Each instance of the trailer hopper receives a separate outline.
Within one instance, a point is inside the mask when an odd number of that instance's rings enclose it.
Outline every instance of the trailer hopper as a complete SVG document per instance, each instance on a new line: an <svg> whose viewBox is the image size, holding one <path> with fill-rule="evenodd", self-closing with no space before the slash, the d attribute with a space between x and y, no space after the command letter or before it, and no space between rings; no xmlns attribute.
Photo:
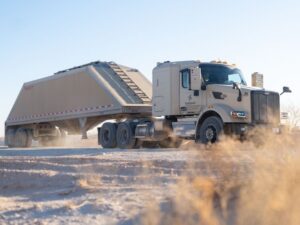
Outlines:
<svg viewBox="0 0 300 225"><path fill-rule="evenodd" d="M152 94L152 84L136 69L120 65L113 62L103 62L97 61L91 63L58 72L51 76L29 82L24 84L7 119L5 124L6 140L7 145L11 146L26 147L32 142L28 139L48 139L52 136L56 136L57 128L70 133L82 133L84 137L87 131L103 121L107 119L113 119L120 120L131 116L138 117L150 116L152 108L151 102Z"/></svg>

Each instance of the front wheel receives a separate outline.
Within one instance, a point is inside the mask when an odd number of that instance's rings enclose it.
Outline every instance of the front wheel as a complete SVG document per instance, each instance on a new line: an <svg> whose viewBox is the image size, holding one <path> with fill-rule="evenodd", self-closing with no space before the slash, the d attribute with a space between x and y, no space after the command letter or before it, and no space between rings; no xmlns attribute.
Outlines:
<svg viewBox="0 0 300 225"><path fill-rule="evenodd" d="M222 134L223 128L223 124L220 118L215 116L212 116L207 118L198 126L196 138L196 142L204 144L213 143L217 142L219 139L221 132Z"/></svg>

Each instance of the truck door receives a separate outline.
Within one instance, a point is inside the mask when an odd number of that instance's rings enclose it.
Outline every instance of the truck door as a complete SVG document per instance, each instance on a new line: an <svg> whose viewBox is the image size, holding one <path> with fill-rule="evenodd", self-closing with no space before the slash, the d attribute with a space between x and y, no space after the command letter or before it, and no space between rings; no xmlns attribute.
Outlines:
<svg viewBox="0 0 300 225"><path fill-rule="evenodd" d="M187 68L180 71L180 110L181 114L195 114L199 113L201 104L202 95L200 86L199 84L199 88L196 90L192 90L191 87L191 83L194 81L193 76L196 74L193 74L193 68Z"/></svg>

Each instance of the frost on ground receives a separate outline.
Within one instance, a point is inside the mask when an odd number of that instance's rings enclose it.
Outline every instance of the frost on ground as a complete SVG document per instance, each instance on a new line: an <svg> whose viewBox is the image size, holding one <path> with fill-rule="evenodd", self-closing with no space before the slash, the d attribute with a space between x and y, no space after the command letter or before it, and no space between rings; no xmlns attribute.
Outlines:
<svg viewBox="0 0 300 225"><path fill-rule="evenodd" d="M237 188L241 185L252 186L266 192L259 191L256 195L246 194L252 198L244 201L254 202L254 205L248 205L249 209L255 211L255 207L264 212L259 206L268 201L262 193L269 192L274 189L272 181L265 186L261 184L251 184L251 177L270 178L270 174L280 174L278 167L287 163L290 157L299 158L297 146L287 150L293 153L288 155L281 151L274 155L269 151L263 151L248 144L238 144L230 140L225 141L214 149L201 149L194 145L185 145L178 149L148 149L126 150L115 149L110 150L93 147L85 148L64 147L60 148L0 149L0 224L122 224L126 225L135 224L199 224L199 220L206 224L247 224L237 221L233 222L235 209L240 208L232 204L232 200L236 199L241 191ZM276 212L284 207L287 201L279 189ZM268 173L257 173L257 159L265 159L264 163L265 167L263 171ZM291 180L279 180L286 186L288 182L296 182L293 176ZM253 216L243 213L244 217L249 221ZM253 188L243 192L255 192ZM269 224L257 221L253 224ZM227 202L219 196L226 196ZM230 209L223 213L222 208ZM288 189L298 194L294 189ZM294 170L293 166L288 174ZM232 191L228 192L228 185ZM216 216L215 209L219 209ZM240 195L241 199L246 195Z"/></svg>

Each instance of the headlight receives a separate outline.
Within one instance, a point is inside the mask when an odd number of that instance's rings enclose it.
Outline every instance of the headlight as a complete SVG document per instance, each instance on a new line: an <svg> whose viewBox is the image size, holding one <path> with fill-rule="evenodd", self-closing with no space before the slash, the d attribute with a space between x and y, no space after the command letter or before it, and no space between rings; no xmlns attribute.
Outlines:
<svg viewBox="0 0 300 225"><path fill-rule="evenodd" d="M243 111L232 111L231 113L231 117L234 119L247 119L247 113Z"/></svg>

